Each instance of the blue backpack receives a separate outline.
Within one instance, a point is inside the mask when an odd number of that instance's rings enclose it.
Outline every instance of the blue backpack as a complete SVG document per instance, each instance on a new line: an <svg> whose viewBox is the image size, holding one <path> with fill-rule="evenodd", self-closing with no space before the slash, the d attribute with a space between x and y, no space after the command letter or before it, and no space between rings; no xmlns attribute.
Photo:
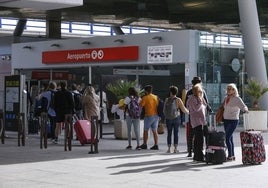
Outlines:
<svg viewBox="0 0 268 188"><path fill-rule="evenodd" d="M130 96L129 99L130 97L130 102L128 106L128 112L130 117L134 119L139 119L141 115L142 108L139 104L139 100L138 102L139 98L138 97Z"/></svg>

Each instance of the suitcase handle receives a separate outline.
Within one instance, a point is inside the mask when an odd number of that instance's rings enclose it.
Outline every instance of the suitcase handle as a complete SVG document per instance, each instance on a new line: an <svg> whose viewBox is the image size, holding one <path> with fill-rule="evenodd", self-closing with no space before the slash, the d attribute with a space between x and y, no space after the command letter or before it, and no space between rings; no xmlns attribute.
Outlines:
<svg viewBox="0 0 268 188"><path fill-rule="evenodd" d="M245 130L249 130L250 129L249 126L249 115L246 113L243 114L244 118L244 128Z"/></svg>
<svg viewBox="0 0 268 188"><path fill-rule="evenodd" d="M216 131L216 119L215 114L216 113L212 112L208 114L209 120L209 130L212 131Z"/></svg>
<svg viewBox="0 0 268 188"><path fill-rule="evenodd" d="M254 132L254 129L251 129L249 123L249 113L243 113L244 119L244 128L246 131L249 130L253 130Z"/></svg>

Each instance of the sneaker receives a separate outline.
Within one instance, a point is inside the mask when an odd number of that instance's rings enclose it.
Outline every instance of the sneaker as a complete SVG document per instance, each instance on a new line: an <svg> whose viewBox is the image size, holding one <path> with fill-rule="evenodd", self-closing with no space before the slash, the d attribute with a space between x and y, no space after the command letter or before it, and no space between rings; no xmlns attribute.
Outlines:
<svg viewBox="0 0 268 188"><path fill-rule="evenodd" d="M226 160L227 162L231 161L235 161L235 157L233 156L231 157L227 157Z"/></svg>
<svg viewBox="0 0 268 188"><path fill-rule="evenodd" d="M151 147L150 150L159 150L158 145L155 145Z"/></svg>
<svg viewBox="0 0 268 188"><path fill-rule="evenodd" d="M192 157L192 154L190 153L188 153L187 157Z"/></svg>
<svg viewBox="0 0 268 188"><path fill-rule="evenodd" d="M139 147L142 149L147 149L147 145L145 144L143 144Z"/></svg>
<svg viewBox="0 0 268 188"><path fill-rule="evenodd" d="M178 153L179 152L177 148L175 148L174 151L174 153Z"/></svg>
<svg viewBox="0 0 268 188"><path fill-rule="evenodd" d="M131 151L132 147L132 145L131 147L130 145L126 147L126 149L130 149Z"/></svg>
<svg viewBox="0 0 268 188"><path fill-rule="evenodd" d="M58 144L58 139L57 141L56 139L52 141L54 144Z"/></svg>
<svg viewBox="0 0 268 188"><path fill-rule="evenodd" d="M170 149L169 147L166 153L171 153Z"/></svg>
<svg viewBox="0 0 268 188"><path fill-rule="evenodd" d="M138 147L137 145L136 150L141 150L142 149L139 145Z"/></svg>

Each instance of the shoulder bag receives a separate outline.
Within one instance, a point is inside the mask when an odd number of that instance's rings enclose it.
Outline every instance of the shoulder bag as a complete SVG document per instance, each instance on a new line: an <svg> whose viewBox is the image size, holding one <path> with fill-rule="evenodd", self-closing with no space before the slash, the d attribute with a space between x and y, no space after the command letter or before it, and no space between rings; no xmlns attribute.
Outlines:
<svg viewBox="0 0 268 188"><path fill-rule="evenodd" d="M224 106L222 103L221 105L218 109L216 113L216 122L217 124L221 122L223 122L224 117L223 119L224 107Z"/></svg>

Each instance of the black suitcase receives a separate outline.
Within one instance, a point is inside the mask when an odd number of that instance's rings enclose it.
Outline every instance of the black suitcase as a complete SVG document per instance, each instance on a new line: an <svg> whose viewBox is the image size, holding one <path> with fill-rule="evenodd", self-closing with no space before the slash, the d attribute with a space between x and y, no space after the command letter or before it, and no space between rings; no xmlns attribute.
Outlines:
<svg viewBox="0 0 268 188"><path fill-rule="evenodd" d="M207 165L208 163L217 164L221 164L226 161L226 150L225 137L225 133L221 131L217 131L216 128L216 123L215 114L213 113L212 112L209 116L209 128L208 132L206 136L206 151L205 158Z"/></svg>
<svg viewBox="0 0 268 188"><path fill-rule="evenodd" d="M38 134L39 126L40 128L39 119L35 117L30 117L30 119L28 121L28 133L31 134Z"/></svg>

